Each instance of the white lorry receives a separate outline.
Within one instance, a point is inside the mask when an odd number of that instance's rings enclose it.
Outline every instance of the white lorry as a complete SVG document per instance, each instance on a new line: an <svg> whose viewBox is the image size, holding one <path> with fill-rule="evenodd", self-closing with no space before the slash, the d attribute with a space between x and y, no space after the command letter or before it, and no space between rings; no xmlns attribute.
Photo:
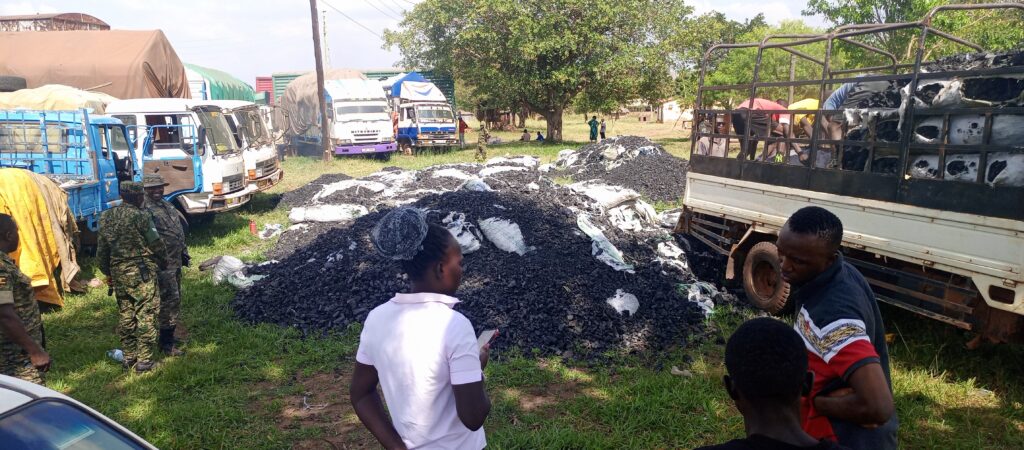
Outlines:
<svg viewBox="0 0 1024 450"><path fill-rule="evenodd" d="M1024 87L1004 82L1024 77L1023 58L992 57L923 61L925 37L932 37L931 16L946 7L939 7L920 22L839 29L831 34L780 43L770 37L758 44L713 46L704 57L735 48L756 48L759 62L765 51L805 50L800 45L837 43L877 31L912 30L921 35L915 64L880 68L831 68L818 80L761 81L756 68L751 84L722 86L706 85L702 72L697 105L711 93L734 90L748 97L773 97L790 85L824 97L833 88L845 83L889 82L890 90L876 92L875 100L895 99L896 104L835 110L767 111L700 109L697 113L714 123L717 116L752 122L749 116L815 113L819 120L842 124L841 138L826 138L821 126L804 138L739 135L699 129L694 134L683 211L677 229L727 257L726 279L740 282L750 303L773 314L786 309L790 287L781 277L775 242L782 225L795 210L808 205L824 206L844 222L842 250L847 259L869 280L878 300L977 333L967 346L972 349L986 340L994 342L1018 341L1024 333L1024 185L1011 176L1024 156L1024 143L1007 141L1003 134L1014 130L997 124L1024 121ZM988 89L961 89L962 99L940 105L922 101L937 81L953 90L963 86L997 85L995 100L967 98ZM831 164L820 165L772 158L770 144L785 146L795 142L809 152L807 161L817 161L817 153L830 152ZM749 149L734 156L710 155L697 152L696 141L719 138ZM976 117L977 138L965 143L956 135L966 131L951 125L961 117ZM922 165L932 160L947 170L921 171ZM889 117L899 117L898 127L883 133ZM923 137L920 128L937 124L936 134ZM957 61L981 61L966 69ZM828 69L828 55L809 55L821 58ZM1002 7L1024 9L1020 4Z"/></svg>
<svg viewBox="0 0 1024 450"><path fill-rule="evenodd" d="M265 191L279 183L283 178L284 172L280 165L278 154L268 127L264 120L260 105L250 102L235 100L212 100L207 103L221 108L237 144L242 150L247 178L250 184L255 184L257 191Z"/></svg>
<svg viewBox="0 0 1024 450"><path fill-rule="evenodd" d="M242 153L236 142L220 107L186 99L168 98L115 100L106 107L107 114L122 121L128 128L137 160L144 161L143 174L158 173L169 184L165 191L167 195L178 194L177 199L182 210L191 217L235 209L248 202L257 186L248 184ZM152 155L142 155L146 138L152 141Z"/></svg>
<svg viewBox="0 0 1024 450"><path fill-rule="evenodd" d="M450 149L459 145L457 130L457 120L451 106L439 88L428 81L409 81L410 76L419 75L414 72L407 75L405 79L396 81L391 90L392 109L398 114L397 139L400 146L407 152L413 149L432 148Z"/></svg>

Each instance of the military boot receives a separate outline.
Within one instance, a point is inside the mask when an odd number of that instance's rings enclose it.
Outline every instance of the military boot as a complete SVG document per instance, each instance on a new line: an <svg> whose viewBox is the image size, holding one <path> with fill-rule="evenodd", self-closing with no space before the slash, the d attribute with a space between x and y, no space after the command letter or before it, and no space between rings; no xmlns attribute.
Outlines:
<svg viewBox="0 0 1024 450"><path fill-rule="evenodd" d="M175 328L173 327L159 329L159 345L161 352L162 352L169 356L180 356L184 354L184 352L176 347L174 336Z"/></svg>
<svg viewBox="0 0 1024 450"><path fill-rule="evenodd" d="M149 361L143 361L136 363L134 369L136 373L143 373L147 372L151 370L155 367L156 363Z"/></svg>

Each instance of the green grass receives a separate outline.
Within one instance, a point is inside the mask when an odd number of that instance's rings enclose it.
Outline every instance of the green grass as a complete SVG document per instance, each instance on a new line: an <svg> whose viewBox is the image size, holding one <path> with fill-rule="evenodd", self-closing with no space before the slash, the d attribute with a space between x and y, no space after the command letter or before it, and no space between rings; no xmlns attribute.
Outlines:
<svg viewBox="0 0 1024 450"><path fill-rule="evenodd" d="M104 354L117 346L115 301L102 288L67 298L65 309L44 315L49 346L55 362L47 384L80 400L121 423L162 448L245 449L327 448L325 439L343 443L336 448L375 445L347 407L347 374L357 342L357 330L330 336L302 336L296 331L268 325L253 326L234 320L230 306L233 290L211 284L209 277L194 267L186 269L183 284L183 321L190 334L185 356L169 359L154 372L141 376L126 374ZM558 360L518 355L490 363L487 370L488 388L495 407L486 424L490 448L688 448L738 437L743 433L742 421L721 387L723 338L752 312L728 305L719 307L709 323L717 330L711 338L654 358L646 356L622 357L608 364L575 367ZM946 326L890 308L884 308L888 331L898 335L890 347L903 448L1024 448L1024 388L1021 384L1024 356L1021 347L988 347L972 353L961 350L965 337ZM258 262L273 243L249 235L248 222L287 224L287 210L273 207L275 196L328 172L342 172L358 177L391 165L409 168L473 160L472 149L447 153L396 157L387 162L362 159L337 159L328 163L295 157L285 161L286 179L270 193L260 194L240 211L218 215L212 223L193 230L189 242L194 264L225 253ZM655 136L674 153L687 149L684 139L673 137L671 125L638 124L625 120L610 124L612 134L641 133ZM561 150L578 144L543 145L514 143L491 147L489 156L531 154L548 162ZM284 410L300 408L302 396L308 394L311 403L330 401L339 406L310 420L297 422L285 417ZM566 137L586 140L585 127L567 122ZM690 369L694 376L685 379L668 373L672 365ZM316 376L325 377L334 384L310 386ZM99 276L91 261L85 261L85 273Z"/></svg>

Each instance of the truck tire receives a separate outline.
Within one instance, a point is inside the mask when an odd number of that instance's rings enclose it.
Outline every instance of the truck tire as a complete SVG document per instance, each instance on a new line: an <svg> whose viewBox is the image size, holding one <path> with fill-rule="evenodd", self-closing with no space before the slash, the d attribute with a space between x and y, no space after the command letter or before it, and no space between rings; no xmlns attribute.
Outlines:
<svg viewBox="0 0 1024 450"><path fill-rule="evenodd" d="M755 244L748 253L743 264L743 287L749 302L755 307L771 314L778 314L784 310L790 293L790 285L783 280L776 246L773 242L768 241Z"/></svg>
<svg viewBox="0 0 1024 450"><path fill-rule="evenodd" d="M27 88L27 82L25 78L14 76L8 76L0 75L0 92L13 92L18 90Z"/></svg>

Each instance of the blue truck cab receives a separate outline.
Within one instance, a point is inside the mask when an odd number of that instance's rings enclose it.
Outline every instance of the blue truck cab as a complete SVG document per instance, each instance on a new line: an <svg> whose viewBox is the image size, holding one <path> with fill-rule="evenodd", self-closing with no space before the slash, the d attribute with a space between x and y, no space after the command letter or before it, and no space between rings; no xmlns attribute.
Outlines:
<svg viewBox="0 0 1024 450"><path fill-rule="evenodd" d="M47 176L68 193L69 206L79 223L96 232L100 212L120 204L121 198L118 185L120 181L141 179L141 166L130 150L126 126L120 121L113 118L89 114L87 109L67 111L0 110L0 167L20 168Z"/></svg>

